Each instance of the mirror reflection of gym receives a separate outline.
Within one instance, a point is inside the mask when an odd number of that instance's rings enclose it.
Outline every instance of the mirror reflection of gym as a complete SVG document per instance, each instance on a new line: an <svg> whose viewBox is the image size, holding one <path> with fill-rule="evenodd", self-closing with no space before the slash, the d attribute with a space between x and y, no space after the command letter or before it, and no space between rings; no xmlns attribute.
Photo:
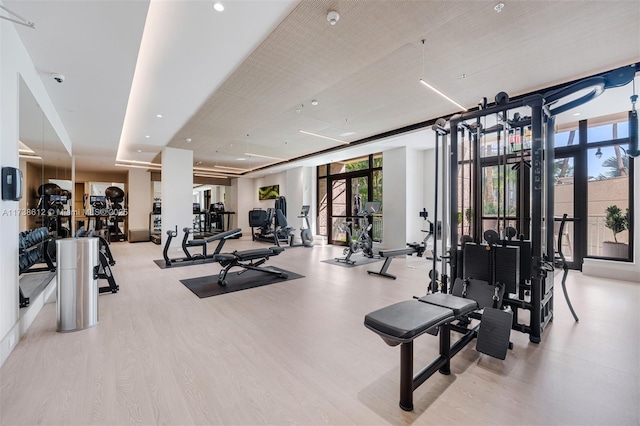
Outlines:
<svg viewBox="0 0 640 426"><path fill-rule="evenodd" d="M28 306L30 299L38 295L55 276L55 239L70 237L72 230L72 207L71 157L69 153L24 81L20 78L19 96L19 168L23 176L23 196L18 205L19 227L19 245L20 307Z"/></svg>

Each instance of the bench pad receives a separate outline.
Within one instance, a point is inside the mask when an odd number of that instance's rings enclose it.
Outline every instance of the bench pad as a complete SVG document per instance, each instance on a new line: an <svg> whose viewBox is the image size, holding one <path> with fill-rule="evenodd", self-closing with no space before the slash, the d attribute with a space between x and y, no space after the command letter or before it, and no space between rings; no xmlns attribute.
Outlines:
<svg viewBox="0 0 640 426"><path fill-rule="evenodd" d="M445 293L433 293L422 297L418 300L429 304L451 309L456 317L470 313L477 309L478 309L478 303L474 300L460 297Z"/></svg>
<svg viewBox="0 0 640 426"><path fill-rule="evenodd" d="M236 251L232 253L238 260L243 261L259 259L263 258L267 258L275 254L269 249L267 248L263 248L259 249L255 249L242 251Z"/></svg>
<svg viewBox="0 0 640 426"><path fill-rule="evenodd" d="M389 345L388 338L396 344L410 341L432 328L455 319L453 311L449 309L414 300L409 300L394 304L370 313L365 316L365 326L382 336Z"/></svg>

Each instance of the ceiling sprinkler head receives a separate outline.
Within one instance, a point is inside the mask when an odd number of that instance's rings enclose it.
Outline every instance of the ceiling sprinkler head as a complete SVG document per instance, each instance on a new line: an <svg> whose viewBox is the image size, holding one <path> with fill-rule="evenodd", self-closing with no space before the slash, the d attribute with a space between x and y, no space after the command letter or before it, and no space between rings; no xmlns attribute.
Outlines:
<svg viewBox="0 0 640 426"><path fill-rule="evenodd" d="M499 13L503 10L504 6L505 6L504 3L498 3L494 8L495 11Z"/></svg>
<svg viewBox="0 0 640 426"><path fill-rule="evenodd" d="M329 11L327 15L327 20L331 25L335 25L338 21L340 17L339 13L336 11Z"/></svg>

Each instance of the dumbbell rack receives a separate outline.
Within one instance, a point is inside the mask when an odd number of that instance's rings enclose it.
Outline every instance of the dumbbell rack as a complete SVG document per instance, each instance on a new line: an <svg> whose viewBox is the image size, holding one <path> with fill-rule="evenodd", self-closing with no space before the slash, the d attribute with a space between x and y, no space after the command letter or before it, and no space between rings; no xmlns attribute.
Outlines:
<svg viewBox="0 0 640 426"><path fill-rule="evenodd" d="M46 271L55 272L56 268L48 251L48 245L52 238L45 226L34 230L19 233L19 274L34 272L42 272ZM20 307L25 307L29 305L29 298L24 295L20 287ZM33 266L40 263L46 263L47 267L38 267L34 268Z"/></svg>

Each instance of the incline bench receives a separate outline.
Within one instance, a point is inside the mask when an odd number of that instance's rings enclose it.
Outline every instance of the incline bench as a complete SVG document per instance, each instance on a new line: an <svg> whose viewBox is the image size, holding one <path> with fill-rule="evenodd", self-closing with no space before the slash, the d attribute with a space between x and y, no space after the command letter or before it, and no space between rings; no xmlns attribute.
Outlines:
<svg viewBox="0 0 640 426"><path fill-rule="evenodd" d="M218 284L225 287L227 283L226 277L230 269L234 267L239 267L243 269L240 273L250 270L276 275L284 279L288 279L288 273L279 270L267 267L259 267L264 263L272 256L276 256L285 250L281 247L271 247L267 248L263 248L240 251L235 251L231 253L221 253L213 255L213 260L221 264L224 268L219 272L218 279Z"/></svg>
<svg viewBox="0 0 640 426"><path fill-rule="evenodd" d="M507 349L511 347L509 340L512 318L512 312L493 308L501 304L504 288L500 288L479 280L463 280L458 278L455 282L451 294L443 293L429 294L416 300L410 300L397 303L367 314L364 321L365 326L376 333L390 346L401 345L400 385L400 408L410 412L413 408L413 391L437 371L447 375L450 374L450 359L475 338L478 338L476 349L481 352L505 360ZM413 340L425 333L436 335L439 331L439 356L429 365L413 377ZM451 330L464 334L458 341L451 345ZM469 329L471 315L481 320L480 324ZM460 320L465 326L451 324L455 320ZM483 314L474 315L483 307Z"/></svg>

